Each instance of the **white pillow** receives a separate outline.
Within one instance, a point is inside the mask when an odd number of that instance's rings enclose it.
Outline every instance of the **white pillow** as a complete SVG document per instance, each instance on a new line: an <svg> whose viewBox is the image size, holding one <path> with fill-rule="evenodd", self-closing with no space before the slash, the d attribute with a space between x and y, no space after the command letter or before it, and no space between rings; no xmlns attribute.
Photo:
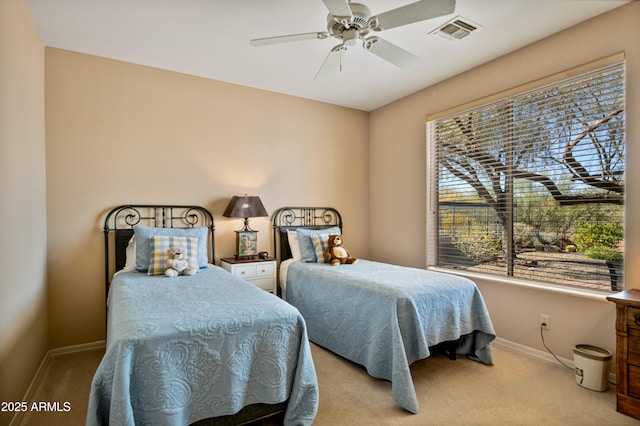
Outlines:
<svg viewBox="0 0 640 426"><path fill-rule="evenodd" d="M299 261L303 259L302 258L298 239L298 235L296 231L288 230L287 235L288 241L293 260Z"/></svg>
<svg viewBox="0 0 640 426"><path fill-rule="evenodd" d="M129 241L125 251L126 257L125 267L121 270L126 271L131 271L135 270L136 266L136 249L135 234Z"/></svg>

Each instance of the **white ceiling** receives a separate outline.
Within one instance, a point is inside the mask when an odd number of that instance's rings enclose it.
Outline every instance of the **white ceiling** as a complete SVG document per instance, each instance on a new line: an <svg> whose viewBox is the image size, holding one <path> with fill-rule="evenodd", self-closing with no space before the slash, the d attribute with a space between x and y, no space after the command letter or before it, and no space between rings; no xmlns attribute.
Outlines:
<svg viewBox="0 0 640 426"><path fill-rule="evenodd" d="M250 39L326 30L327 9L321 0L26 0L45 45L243 85L369 111L583 21L629 2L629 0L457 0L454 14L383 31L377 35L422 58L420 65L408 70L398 68L357 46L344 53L341 72L327 78L314 80L314 76L332 47L339 43L332 38L257 47L248 45ZM452 41L428 33L457 15L478 24L482 27L462 40ZM412 2L412 0L362 0L375 15Z"/></svg>

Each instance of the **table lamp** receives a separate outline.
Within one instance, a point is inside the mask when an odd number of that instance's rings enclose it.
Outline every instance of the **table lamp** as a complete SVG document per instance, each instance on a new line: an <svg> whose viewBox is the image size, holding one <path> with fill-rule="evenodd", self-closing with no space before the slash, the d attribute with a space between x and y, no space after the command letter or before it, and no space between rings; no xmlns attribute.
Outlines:
<svg viewBox="0 0 640 426"><path fill-rule="evenodd" d="M236 250L235 259L253 259L257 254L257 230L252 230L249 226L249 218L254 217L268 217L267 212L258 196L245 196L233 196L223 214L224 217L237 218L244 218L244 225L243 229L236 231Z"/></svg>

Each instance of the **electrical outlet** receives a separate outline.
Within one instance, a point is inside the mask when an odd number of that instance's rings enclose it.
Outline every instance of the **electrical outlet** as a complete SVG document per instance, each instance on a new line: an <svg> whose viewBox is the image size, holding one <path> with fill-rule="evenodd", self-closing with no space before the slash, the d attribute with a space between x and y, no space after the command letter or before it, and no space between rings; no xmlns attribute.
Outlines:
<svg viewBox="0 0 640 426"><path fill-rule="evenodd" d="M540 314L540 325L543 329L550 330L550 320L549 316L544 314Z"/></svg>

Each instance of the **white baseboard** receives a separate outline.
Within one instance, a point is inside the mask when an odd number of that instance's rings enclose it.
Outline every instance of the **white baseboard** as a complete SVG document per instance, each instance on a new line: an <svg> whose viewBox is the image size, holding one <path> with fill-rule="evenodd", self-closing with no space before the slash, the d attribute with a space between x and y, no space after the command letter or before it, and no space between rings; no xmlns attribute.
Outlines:
<svg viewBox="0 0 640 426"><path fill-rule="evenodd" d="M543 351L513 342L497 337L495 338L494 343L500 346L506 347L522 353L526 355L557 364L559 362L549 352ZM575 368L575 361L558 356L558 359L568 366ZM608 378L608 382L616 385L616 375L609 371Z"/></svg>
<svg viewBox="0 0 640 426"><path fill-rule="evenodd" d="M50 351L48 351L45 355L24 396L22 401L31 401L33 397L34 392L36 388L40 382L43 376L44 372L48 366L51 360ZM10 426L17 426L21 424L24 413L23 411L16 412L9 425Z"/></svg>
<svg viewBox="0 0 640 426"><path fill-rule="evenodd" d="M104 349L107 342L103 340L89 343L70 346L60 348L56 348L49 351L51 357L87 351L100 349Z"/></svg>
<svg viewBox="0 0 640 426"><path fill-rule="evenodd" d="M496 337L494 341L495 344L515 350L526 354L535 358L553 362L558 364L558 362L549 352L543 351L513 342L507 340L499 337ZM557 357L565 364L570 365L573 369L575 366L574 361L561 357Z"/></svg>
<svg viewBox="0 0 640 426"><path fill-rule="evenodd" d="M45 371L52 359L58 356L81 352L106 348L105 347L106 343L104 340L95 342L52 349L47 351L22 400L23 401L32 401L35 390L41 381ZM22 423L23 412L17 412L8 426L18 426Z"/></svg>

